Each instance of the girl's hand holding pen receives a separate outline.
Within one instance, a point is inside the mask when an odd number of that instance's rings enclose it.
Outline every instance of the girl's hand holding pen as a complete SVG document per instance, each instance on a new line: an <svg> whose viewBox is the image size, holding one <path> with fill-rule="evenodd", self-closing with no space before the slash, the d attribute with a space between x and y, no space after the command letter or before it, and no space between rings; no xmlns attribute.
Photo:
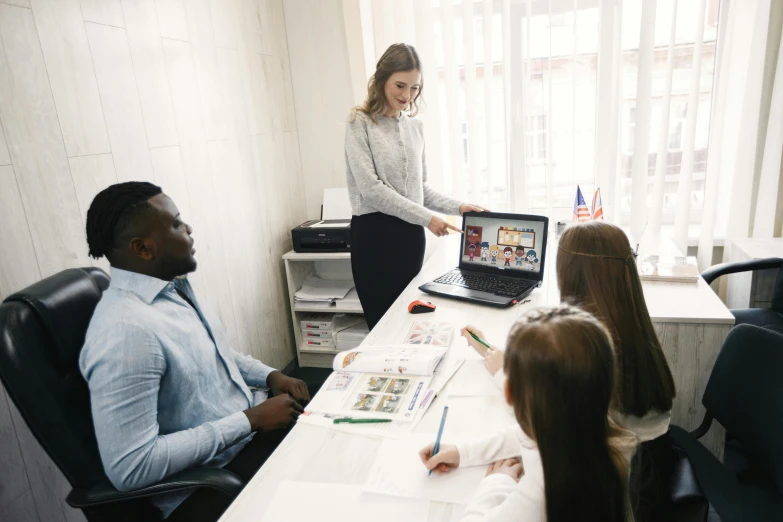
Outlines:
<svg viewBox="0 0 783 522"><path fill-rule="evenodd" d="M435 444L433 443L420 450L419 455L423 463L427 469L433 471L437 474L447 473L453 469L459 466L460 456L456 446L454 445L445 445L441 444L439 450L436 455L432 455Z"/></svg>

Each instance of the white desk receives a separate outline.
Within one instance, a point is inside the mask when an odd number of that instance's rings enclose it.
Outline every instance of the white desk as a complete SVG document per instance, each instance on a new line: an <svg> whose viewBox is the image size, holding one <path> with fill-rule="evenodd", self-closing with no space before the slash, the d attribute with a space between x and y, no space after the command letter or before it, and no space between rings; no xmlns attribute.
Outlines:
<svg viewBox="0 0 783 522"><path fill-rule="evenodd" d="M689 430L696 429L703 416L701 398L710 372L725 336L733 324L734 318L710 288L702 281L697 285L646 283L644 289L650 313L673 372L678 394L673 410L673 422ZM299 424L292 431L223 516L220 522L247 522L261 520L280 482L286 480L356 484L364 484L382 439L335 431L311 425ZM553 255L547 257L544 285L529 296L530 302L505 309L496 309L423 294L418 289L419 285L436 277L455 266L458 236L441 240L442 244L365 341L370 344L401 342L415 319L453 322L457 328L468 323L479 326L493 342L501 343L517 317L530 308L560 301L553 274ZM468 368L464 366L434 402L415 431L421 433L436 433L443 406L448 400L450 385ZM428 522L449 522L456 506L432 501ZM419 317L407 313L407 303L420 298L436 303L437 311ZM714 422L712 430L701 440L716 454L722 454L723 430ZM472 352L456 330L451 349L467 354ZM449 423L466 423L461 421L450 414ZM553 241L547 254L552 254L556 248Z"/></svg>
<svg viewBox="0 0 783 522"><path fill-rule="evenodd" d="M726 305L732 309L757 308L768 308L771 302L774 285L779 269L769 269L757 271L733 274L726 276ZM739 239L727 241L726 246L726 258L728 262L732 262L777 257L783 258L783 238L749 239Z"/></svg>

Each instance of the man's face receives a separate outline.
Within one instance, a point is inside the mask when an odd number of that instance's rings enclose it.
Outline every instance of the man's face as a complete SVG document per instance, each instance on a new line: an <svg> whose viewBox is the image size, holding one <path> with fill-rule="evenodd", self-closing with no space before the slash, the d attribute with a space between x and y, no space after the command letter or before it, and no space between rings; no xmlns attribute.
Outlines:
<svg viewBox="0 0 783 522"><path fill-rule="evenodd" d="M156 261L165 272L178 276L183 275L196 270L197 264L195 257L194 240L191 235L194 230L182 220L179 212L172 199L162 193L150 199L149 202L155 210L149 218L150 232L149 237L154 241Z"/></svg>

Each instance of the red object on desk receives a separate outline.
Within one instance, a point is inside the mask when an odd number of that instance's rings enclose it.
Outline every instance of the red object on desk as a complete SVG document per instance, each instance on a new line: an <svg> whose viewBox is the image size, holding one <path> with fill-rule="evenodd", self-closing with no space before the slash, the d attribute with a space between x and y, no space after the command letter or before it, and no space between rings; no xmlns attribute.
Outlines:
<svg viewBox="0 0 783 522"><path fill-rule="evenodd" d="M435 312L436 306L430 302L426 302L419 300L417 300L410 303L408 307L408 311L413 314L425 313L430 312Z"/></svg>

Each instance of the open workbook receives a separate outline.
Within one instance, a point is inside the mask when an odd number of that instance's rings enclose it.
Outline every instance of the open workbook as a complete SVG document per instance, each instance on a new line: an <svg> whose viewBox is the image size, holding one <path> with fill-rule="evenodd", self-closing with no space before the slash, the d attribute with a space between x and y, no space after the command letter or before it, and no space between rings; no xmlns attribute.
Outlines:
<svg viewBox="0 0 783 522"><path fill-rule="evenodd" d="M307 412L359 418L377 418L404 421L413 421L423 401L429 397L427 393L435 370L447 350L447 346L413 345L388 345L359 348L342 352L336 355L333 362L333 372L307 407Z"/></svg>

